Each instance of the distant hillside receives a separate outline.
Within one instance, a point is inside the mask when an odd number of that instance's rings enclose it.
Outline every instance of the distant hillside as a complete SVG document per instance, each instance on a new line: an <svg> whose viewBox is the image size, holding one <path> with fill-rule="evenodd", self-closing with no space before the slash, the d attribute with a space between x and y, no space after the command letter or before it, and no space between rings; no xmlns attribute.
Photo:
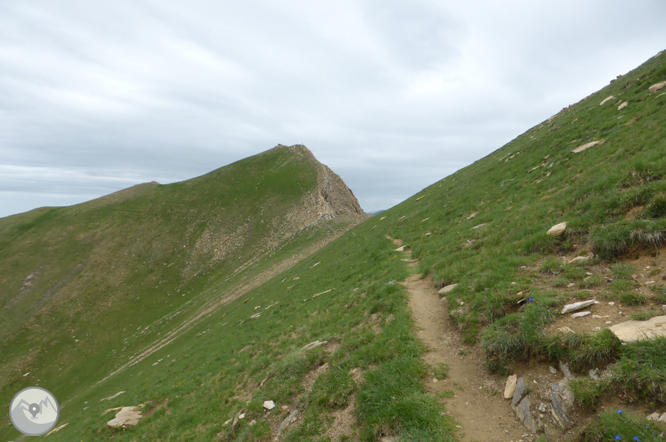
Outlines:
<svg viewBox="0 0 666 442"><path fill-rule="evenodd" d="M353 194L336 174L319 162L305 146L280 146L188 181L167 185L146 183L73 207L44 208L0 220L0 399L8 399L24 385L34 385L39 380L73 379L62 391L75 390L85 375L103 373L145 345L214 299L233 293L239 284L248 284L248 278L283 262L281 269L296 263L291 257L309 254L366 217ZM218 289L209 291L213 283Z"/></svg>

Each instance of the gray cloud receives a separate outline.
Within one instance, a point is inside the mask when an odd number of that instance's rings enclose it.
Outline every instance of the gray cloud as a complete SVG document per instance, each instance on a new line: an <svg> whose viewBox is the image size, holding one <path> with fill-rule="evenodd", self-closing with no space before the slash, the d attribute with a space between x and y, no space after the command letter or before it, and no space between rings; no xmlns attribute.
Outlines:
<svg viewBox="0 0 666 442"><path fill-rule="evenodd" d="M304 143L349 184L368 212L390 207L437 180L491 152L524 131L632 69L666 46L666 5L657 0L634 3L615 1L508 2L364 1L315 2L297 1L283 4L259 0L230 4L201 1L186 2L145 0L106 2L0 2L0 217L42 206L77 203L145 181L171 182L191 178L278 144Z"/></svg>

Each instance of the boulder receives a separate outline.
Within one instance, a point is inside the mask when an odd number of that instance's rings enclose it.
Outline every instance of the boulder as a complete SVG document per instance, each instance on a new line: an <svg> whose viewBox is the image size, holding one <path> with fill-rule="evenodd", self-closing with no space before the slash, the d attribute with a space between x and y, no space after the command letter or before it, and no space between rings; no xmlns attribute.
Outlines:
<svg viewBox="0 0 666 442"><path fill-rule="evenodd" d="M266 410L271 410L275 408L275 404L274 401L270 400L266 400L268 401L264 401L263 406Z"/></svg>
<svg viewBox="0 0 666 442"><path fill-rule="evenodd" d="M517 374L512 374L514 375L509 376L506 381L504 393L504 398L507 399L512 399L516 388L517 378Z"/></svg>
<svg viewBox="0 0 666 442"><path fill-rule="evenodd" d="M666 87L666 81L658 83L657 83L649 87L649 92L651 93L655 93Z"/></svg>
<svg viewBox="0 0 666 442"><path fill-rule="evenodd" d="M547 235L552 236L559 236L563 234L566 229L567 225L567 222L563 222L553 226L547 231Z"/></svg>
<svg viewBox="0 0 666 442"><path fill-rule="evenodd" d="M128 407L124 407L117 413L115 418L107 422L108 427L113 428L125 428L131 426L136 426L142 417L140 410L142 408L138 406L132 406Z"/></svg>
<svg viewBox="0 0 666 442"><path fill-rule="evenodd" d="M602 106L606 103L614 99L615 97L612 95L608 97L601 101L600 106Z"/></svg>
<svg viewBox="0 0 666 442"><path fill-rule="evenodd" d="M623 343L630 342L634 342L640 340L649 340L661 336L666 336L666 315L654 317L646 321L640 321L630 320L611 326L610 329Z"/></svg>
<svg viewBox="0 0 666 442"><path fill-rule="evenodd" d="M451 284L444 287L439 290L438 293L441 295L445 294L451 291L457 287L458 285L458 283L454 283L456 284Z"/></svg>
<svg viewBox="0 0 666 442"><path fill-rule="evenodd" d="M517 416L529 430L533 433L537 433L537 428L536 424L531 415L530 410L530 404L529 400L526 396L518 405L515 410Z"/></svg>
<svg viewBox="0 0 666 442"><path fill-rule="evenodd" d="M551 401L551 412L553 416L562 428L566 428L570 422L570 418L569 413L574 403L574 396L568 385L568 381L564 380L557 383L552 384L550 397Z"/></svg>
<svg viewBox="0 0 666 442"><path fill-rule="evenodd" d="M589 143L588 143L577 148L573 150L572 149L572 153L579 153L584 151L588 149L589 148L599 145L603 143L603 141L594 141Z"/></svg>
<svg viewBox="0 0 666 442"><path fill-rule="evenodd" d="M565 314L571 312L576 311L594 304L598 304L598 301L594 300L587 300L565 305L561 312L561 314Z"/></svg>

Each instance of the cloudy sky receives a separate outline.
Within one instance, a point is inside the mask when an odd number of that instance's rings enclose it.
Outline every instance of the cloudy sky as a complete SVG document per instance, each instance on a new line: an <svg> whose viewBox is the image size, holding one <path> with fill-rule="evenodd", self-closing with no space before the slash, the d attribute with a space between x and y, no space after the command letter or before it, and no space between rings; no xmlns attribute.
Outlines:
<svg viewBox="0 0 666 442"><path fill-rule="evenodd" d="M245 0L241 2L148 0L116 0L112 2L0 0L0 217L41 207L79 203L145 181L168 183L191 178L279 144L306 144L318 159L338 173L354 191L366 212L389 208L428 185L477 160L572 103L608 84L616 75L626 73L666 47L666 2L660 0L458 1L373 0L299 1Z"/></svg>

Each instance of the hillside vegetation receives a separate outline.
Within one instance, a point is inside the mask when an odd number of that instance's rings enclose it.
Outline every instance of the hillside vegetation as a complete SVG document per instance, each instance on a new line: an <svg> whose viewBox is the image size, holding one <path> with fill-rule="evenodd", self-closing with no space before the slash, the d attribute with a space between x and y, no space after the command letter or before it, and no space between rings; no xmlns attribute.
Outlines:
<svg viewBox="0 0 666 442"><path fill-rule="evenodd" d="M420 262L419 272L432 278L436 288L459 284L445 295L450 317L471 349L482 349L489 378L503 381L508 374L566 362L578 377L572 384L578 405L568 428L552 428L541 440L659 440L660 426L628 413L604 412L598 407L632 407L641 412L666 408L666 342L662 339L622 345L607 329L610 322L655 316L665 302L663 244L666 233L666 88L652 94L649 86L666 81L666 56L661 54L470 166L430 186L408 200L360 224L316 252L211 310L177 337L121 371L124 363L197 312L204 303L219 296L241 280L230 256L218 263L213 252L191 253L203 232L186 244L177 243L154 262L144 256L159 229L142 229L141 215L128 208L117 220L115 239L124 242L123 229L140 231L123 247L92 255L93 242L74 227L88 219L76 208L42 210L1 222L2 252L14 247L0 274L12 293L1 301L8 306L28 282L27 275L12 279L12 264L26 272L40 268L37 263L26 265L29 247L69 265L70 272L52 280L52 286L67 275L76 282L78 261L67 250L87 247L86 260L132 257L130 268L158 270L150 285L156 305L115 310L96 298L99 318L116 314L103 330L120 330L117 321L126 321L123 341L96 358L77 356L86 339L71 331L85 316L43 316L22 326L24 319L4 313L3 319L19 331L2 347L4 373L17 373L16 363L40 338L44 349L74 358L70 369L63 359L53 358L71 374L58 376L37 364L39 384L56 394L63 406L59 424L69 424L49 440L137 440L376 441L383 437L411 441L451 441L464 438L464 430L446 410L446 400L457 393L428 394L424 380L447 377L446 367L428 367L420 356L427 350L417 337L403 282L410 269L392 241L399 238ZM178 215L160 229L205 232L208 224L186 218L194 209L201 218L212 208L204 201L188 201L187 182L173 187L161 186L159 192L180 191L182 209L162 201L152 209L160 213L179 210ZM115 431L105 426L111 415L100 416L108 408L143 404L144 417L137 426ZM593 297L601 301L598 318L587 317L572 321L559 313L564 304ZM318 179L307 173L295 182L286 178L283 193L295 203ZM232 179L227 190L234 200L272 194L252 182L237 187ZM273 253L287 257L315 239L306 230ZM248 204L234 226L248 223L261 231L260 203ZM24 318L32 318L46 290L14 304ZM233 252L247 263L266 241L248 239ZM62 336L54 344L34 328L51 320ZM4 396L33 383L30 377L7 378ZM178 297L181 313L172 320L164 303ZM565 233L556 237L545 234L551 226L567 221ZM113 269L108 265L85 282L91 284ZM51 248L48 234L71 238ZM605 373L597 382L586 375L591 367ZM143 272L132 279L135 289L151 275ZM69 306L87 300L84 285ZM19 437L5 422L0 437ZM108 221L97 225L100 232L112 229ZM579 152L573 151L594 141L602 142ZM133 243L153 239L133 249ZM565 325L576 333L560 332ZM271 170L272 158L262 170ZM263 406L270 399L276 408Z"/></svg>
<svg viewBox="0 0 666 442"><path fill-rule="evenodd" d="M314 251L366 217L340 178L318 162L304 146L278 147L189 181L167 185L147 183L78 206L42 209L0 219L0 400L7 401L24 386L48 384L64 399L108 375L111 369L136 357L157 340L174 337L191 326L205 312L230 300ZM10 423L2 417L3 427Z"/></svg>

